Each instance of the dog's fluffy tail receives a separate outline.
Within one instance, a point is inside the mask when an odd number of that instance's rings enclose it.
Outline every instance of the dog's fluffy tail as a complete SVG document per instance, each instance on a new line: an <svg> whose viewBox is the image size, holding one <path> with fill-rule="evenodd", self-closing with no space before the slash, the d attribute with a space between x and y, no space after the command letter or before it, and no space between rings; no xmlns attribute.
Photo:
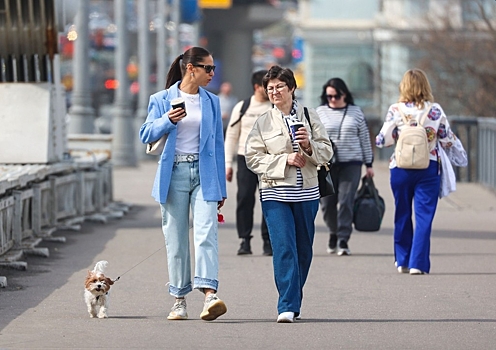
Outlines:
<svg viewBox="0 0 496 350"><path fill-rule="evenodd" d="M104 271L108 265L108 262L104 260L97 262L93 270L94 273L99 274L104 274Z"/></svg>

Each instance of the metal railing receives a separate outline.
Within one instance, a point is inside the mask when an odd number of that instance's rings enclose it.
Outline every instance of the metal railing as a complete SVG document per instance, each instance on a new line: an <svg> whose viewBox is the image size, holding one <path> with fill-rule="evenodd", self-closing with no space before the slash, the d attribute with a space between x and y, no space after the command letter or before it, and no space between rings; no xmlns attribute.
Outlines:
<svg viewBox="0 0 496 350"><path fill-rule="evenodd" d="M478 126L478 131L477 156L478 162L477 166L478 176L478 181L496 191L496 118L477 118Z"/></svg>
<svg viewBox="0 0 496 350"><path fill-rule="evenodd" d="M106 217L121 217L128 208L124 205L119 205L113 202L112 193L112 166L108 159L95 159L90 161L60 163L49 165L0 165L0 263L3 264L18 260L24 253L33 252L42 239L51 239L53 232L60 228L80 229L78 224L86 220L95 220L106 223ZM48 256L48 251L40 247L42 255Z"/></svg>

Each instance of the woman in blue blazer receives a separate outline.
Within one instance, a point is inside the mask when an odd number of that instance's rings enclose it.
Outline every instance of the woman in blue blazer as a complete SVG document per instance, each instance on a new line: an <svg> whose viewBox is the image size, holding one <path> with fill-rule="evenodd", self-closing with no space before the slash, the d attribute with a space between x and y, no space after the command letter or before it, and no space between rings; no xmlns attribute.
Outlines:
<svg viewBox="0 0 496 350"><path fill-rule="evenodd" d="M171 65L167 76L166 89L151 96L148 108L148 115L140 130L140 138L143 143L151 143L166 135L167 139L159 161L152 192L153 198L160 203L162 215L162 226L167 249L169 280L169 292L176 300L167 319L173 320L188 319L185 296L195 288L206 294L204 308L200 315L201 319L209 321L217 318L227 311L225 303L217 297L218 281L218 232L217 211L222 207L227 196L222 122L218 97L202 88L212 81L215 69L212 56L207 50L199 47L193 47L177 57ZM192 284L189 242L189 227L190 207L192 212L195 254L195 272ZM185 103L185 108L171 108L171 100L182 97Z"/></svg>

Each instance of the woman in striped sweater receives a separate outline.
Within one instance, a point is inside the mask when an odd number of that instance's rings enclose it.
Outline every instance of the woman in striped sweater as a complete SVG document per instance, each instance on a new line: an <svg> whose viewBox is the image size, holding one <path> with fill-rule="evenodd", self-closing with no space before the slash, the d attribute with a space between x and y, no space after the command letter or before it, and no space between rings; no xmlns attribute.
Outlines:
<svg viewBox="0 0 496 350"><path fill-rule="evenodd" d="M366 176L373 177L374 173L372 168L373 154L368 127L363 113L360 107L354 105L354 98L343 80L339 78L331 78L323 87L321 97L321 105L316 110L327 131L329 137L337 148L334 165L331 170L331 174L337 195L324 197L320 199L321 208L325 222L330 232L330 237L327 252L331 254L337 252L338 256L351 254L348 245L352 230L354 198L361 178L362 164L366 164Z"/></svg>

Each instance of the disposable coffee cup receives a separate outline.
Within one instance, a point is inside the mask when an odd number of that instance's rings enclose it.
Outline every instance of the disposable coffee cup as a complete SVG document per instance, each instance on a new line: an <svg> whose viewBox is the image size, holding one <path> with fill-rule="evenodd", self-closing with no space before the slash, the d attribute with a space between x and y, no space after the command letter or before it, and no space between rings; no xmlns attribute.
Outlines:
<svg viewBox="0 0 496 350"><path fill-rule="evenodd" d="M176 98L171 101L171 105L173 109L179 108L183 108L181 109L185 110L185 102L183 98L179 97L177 98Z"/></svg>
<svg viewBox="0 0 496 350"><path fill-rule="evenodd" d="M296 133L298 130L300 128L304 126L303 123L302 123L298 121L298 122L293 123L289 125L290 127L291 132L293 140L296 140Z"/></svg>

